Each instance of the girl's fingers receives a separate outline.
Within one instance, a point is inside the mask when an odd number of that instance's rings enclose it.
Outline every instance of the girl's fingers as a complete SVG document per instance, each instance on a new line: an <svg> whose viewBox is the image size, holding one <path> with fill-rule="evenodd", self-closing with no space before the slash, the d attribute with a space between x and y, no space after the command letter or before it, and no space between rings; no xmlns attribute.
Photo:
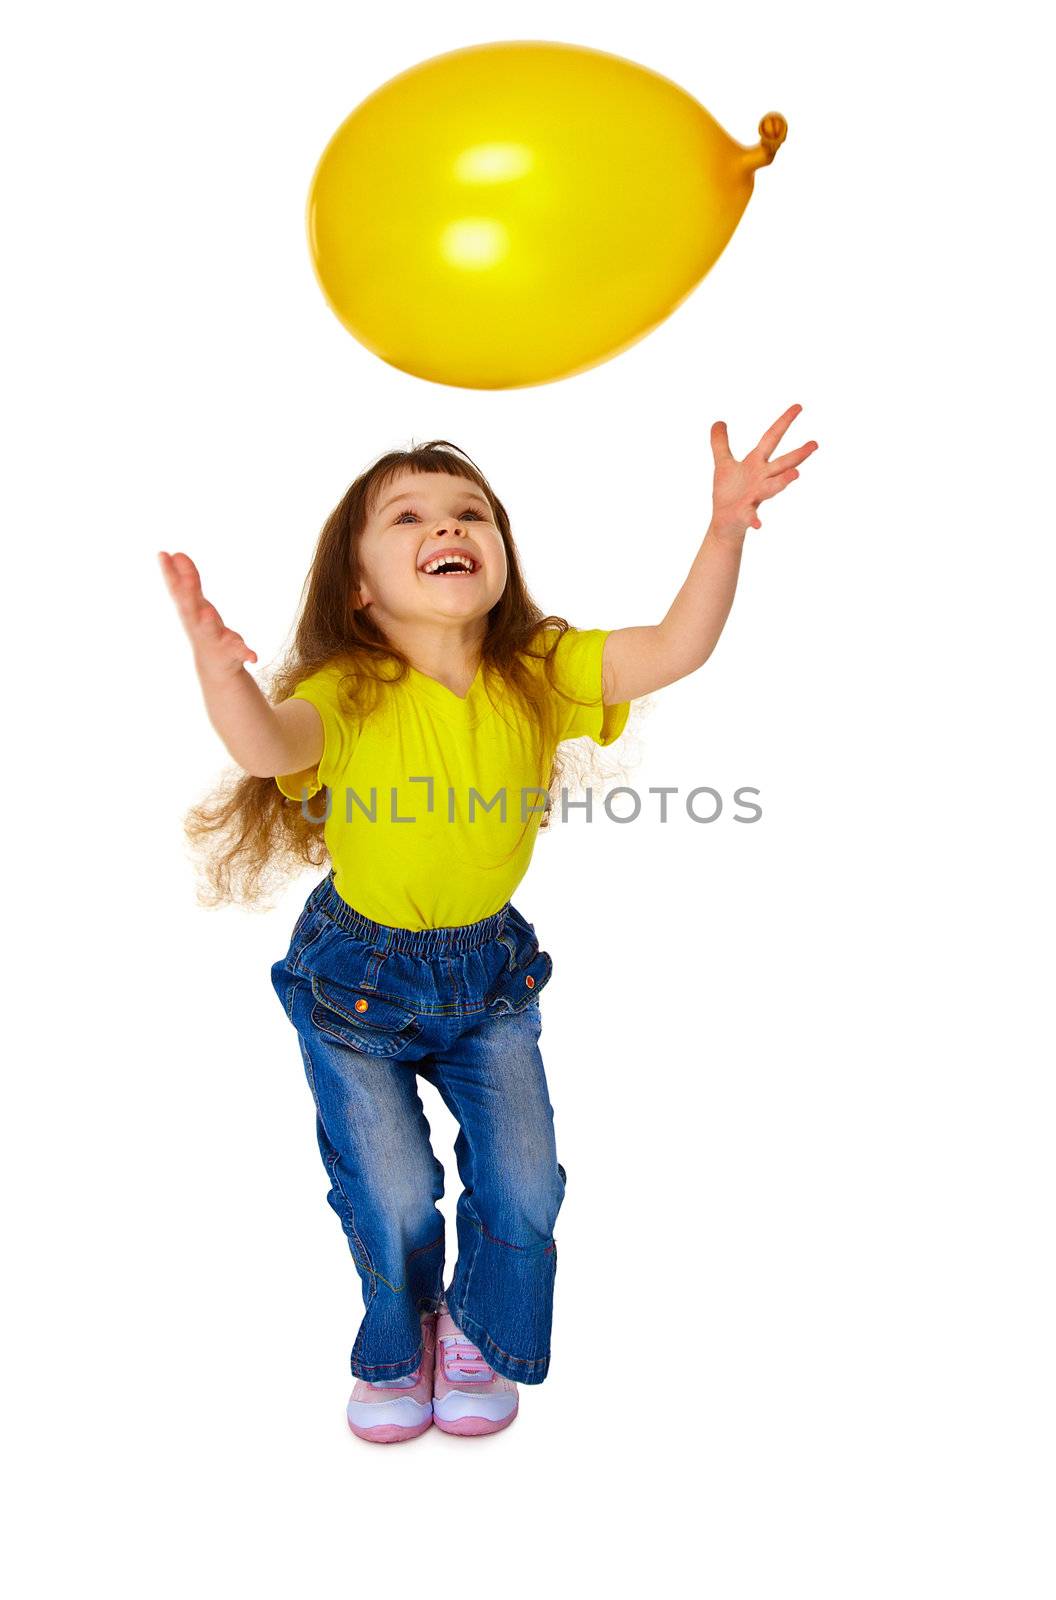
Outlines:
<svg viewBox="0 0 1056 1600"><path fill-rule="evenodd" d="M177 552L172 555L172 560L182 579L189 577L200 585L200 576L193 560L185 552Z"/></svg>
<svg viewBox="0 0 1056 1600"><path fill-rule="evenodd" d="M201 599L194 611L194 620L198 628L218 637L222 636L224 629L221 617L215 607L209 602Z"/></svg>
<svg viewBox="0 0 1056 1600"><path fill-rule="evenodd" d="M190 602L201 596L201 585L197 570L188 557L177 554L163 561L163 571L170 593L182 610Z"/></svg>
<svg viewBox="0 0 1056 1600"><path fill-rule="evenodd" d="M800 475L795 468L786 471L767 480L760 489L757 498L759 500L772 497L783 490L791 482Z"/></svg>
<svg viewBox="0 0 1056 1600"><path fill-rule="evenodd" d="M172 595L176 596L181 587L182 581L179 569L173 557L164 552L159 552L159 559L167 586Z"/></svg>
<svg viewBox="0 0 1056 1600"><path fill-rule="evenodd" d="M809 443L776 459L768 464L772 471L780 471L799 465L819 447L816 441L810 441Z"/></svg>
<svg viewBox="0 0 1056 1600"><path fill-rule="evenodd" d="M756 448L756 453L760 455L763 460L768 460L770 454L777 445L795 417L803 409L801 405L797 404L791 407L765 432Z"/></svg>
<svg viewBox="0 0 1056 1600"><path fill-rule="evenodd" d="M214 663L217 659L256 663L258 658L240 634L225 626L217 608L203 596L197 567L188 555L181 553L158 552L159 560L185 629L197 650L204 649Z"/></svg>
<svg viewBox="0 0 1056 1600"><path fill-rule="evenodd" d="M711 427L711 444L716 465L733 459L729 445L727 427L725 421L716 421Z"/></svg>
<svg viewBox="0 0 1056 1600"><path fill-rule="evenodd" d="M201 598L202 592L200 576L192 559L178 552L172 559L171 578L170 586L174 595L178 600L182 598L192 600Z"/></svg>
<svg viewBox="0 0 1056 1600"><path fill-rule="evenodd" d="M232 646L231 657L243 660L250 658L256 662L256 655L247 645L243 637L232 630L226 628L224 636L224 643Z"/></svg>

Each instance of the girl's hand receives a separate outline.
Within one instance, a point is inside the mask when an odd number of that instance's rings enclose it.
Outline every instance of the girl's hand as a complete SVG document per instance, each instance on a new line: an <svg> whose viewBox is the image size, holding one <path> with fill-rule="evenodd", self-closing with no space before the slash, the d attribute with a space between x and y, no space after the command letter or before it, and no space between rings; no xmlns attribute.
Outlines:
<svg viewBox="0 0 1056 1600"><path fill-rule="evenodd" d="M214 606L203 597L198 570L190 557L183 553L169 554L161 550L158 554L168 588L192 645L196 666L201 677L214 680L235 676L246 661L257 662L257 656L245 643L241 635L226 627Z"/></svg>
<svg viewBox="0 0 1056 1600"><path fill-rule="evenodd" d="M713 495L713 525L721 532L741 535L750 527L757 529L762 527L756 512L760 502L779 493L798 476L797 466L819 447L814 440L770 462L770 455L802 407L794 404L770 427L753 450L741 462L735 459L730 451L725 421L712 424L711 442L715 464Z"/></svg>

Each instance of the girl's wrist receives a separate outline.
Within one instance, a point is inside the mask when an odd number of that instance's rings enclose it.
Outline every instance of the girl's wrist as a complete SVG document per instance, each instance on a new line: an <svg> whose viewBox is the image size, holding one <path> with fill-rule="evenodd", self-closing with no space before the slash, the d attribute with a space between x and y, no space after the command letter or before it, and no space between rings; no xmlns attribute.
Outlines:
<svg viewBox="0 0 1056 1600"><path fill-rule="evenodd" d="M713 515L705 537L714 543L738 547L743 544L747 529L745 524Z"/></svg>

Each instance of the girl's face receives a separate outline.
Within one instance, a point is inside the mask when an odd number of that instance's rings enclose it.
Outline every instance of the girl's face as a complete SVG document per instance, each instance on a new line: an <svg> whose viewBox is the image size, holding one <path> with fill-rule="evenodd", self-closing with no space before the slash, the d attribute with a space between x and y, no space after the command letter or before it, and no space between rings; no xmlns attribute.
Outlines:
<svg viewBox="0 0 1056 1600"><path fill-rule="evenodd" d="M485 617L502 595L508 578L505 546L487 499L472 480L452 475L401 471L379 494L377 508L362 533L359 549L361 573L360 604L372 607L373 618L383 629L388 619L403 622L434 621L442 616L462 622ZM451 555L454 571L425 572L444 552Z"/></svg>

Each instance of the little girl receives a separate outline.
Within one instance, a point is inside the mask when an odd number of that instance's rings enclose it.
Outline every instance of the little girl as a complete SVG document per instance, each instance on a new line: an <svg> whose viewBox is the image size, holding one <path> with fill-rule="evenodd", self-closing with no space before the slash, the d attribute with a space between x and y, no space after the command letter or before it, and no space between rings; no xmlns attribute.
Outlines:
<svg viewBox="0 0 1056 1600"><path fill-rule="evenodd" d="M510 898L524 876L555 783L557 746L581 736L606 746L623 732L631 701L694 672L711 654L732 604L744 536L761 502L785 488L817 443L769 459L800 407L790 407L742 462L731 456L724 423L713 425L713 518L686 581L659 625L580 631L536 608L526 589L506 510L472 461L445 440L385 455L354 482L322 528L291 649L265 695L244 666L258 658L203 597L196 566L186 554L158 554L192 647L209 718L243 774L214 804L193 808L186 825L193 840L217 839L210 877L217 898L232 898L232 871L240 872L245 900L276 858L331 867L308 896L285 955L270 969L273 988L298 1036L332 1207L340 1219L362 1286L365 1310L350 1356L355 1385L346 1412L354 1434L376 1443L412 1439L433 1424L450 1433L478 1435L509 1426L518 1412L518 1384L540 1384L548 1374L556 1258L554 1224L566 1190L540 1048L540 992L551 975L552 960ZM417 1087L418 1074L437 1089L458 1124L457 1265L445 1291L444 1179Z"/></svg>

